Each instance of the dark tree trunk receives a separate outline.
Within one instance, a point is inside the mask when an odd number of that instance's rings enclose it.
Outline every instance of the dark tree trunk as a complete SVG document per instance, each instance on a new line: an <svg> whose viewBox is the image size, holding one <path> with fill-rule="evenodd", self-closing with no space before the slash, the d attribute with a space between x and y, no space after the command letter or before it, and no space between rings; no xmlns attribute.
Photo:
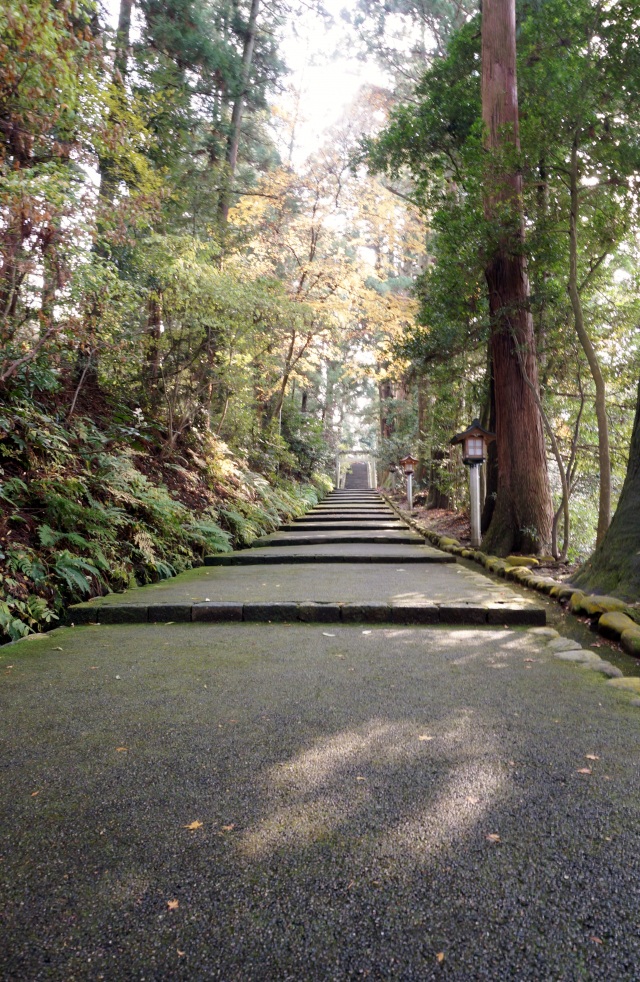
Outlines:
<svg viewBox="0 0 640 982"><path fill-rule="evenodd" d="M579 571L573 581L582 588L600 593L615 593L631 600L636 600L640 594L640 385L626 477L616 511L609 527L594 554Z"/></svg>
<svg viewBox="0 0 640 982"><path fill-rule="evenodd" d="M491 320L491 355L494 373L498 474L498 490L492 521L483 541L483 549L505 556L509 551L540 552L548 548L551 532L552 510L542 423L534 396L525 380L525 375L537 391L538 373L533 323L528 307L529 289L523 245L522 179L515 162L508 162L510 148L519 150L516 69L515 0L484 0L482 19L482 101L486 144L490 154L486 185L485 211L496 233L495 252L485 268Z"/></svg>
<svg viewBox="0 0 640 982"><path fill-rule="evenodd" d="M481 531L483 535L488 529L494 513L498 484L498 468L497 445L495 440L487 446L487 458L485 466L485 486L484 491L485 495L481 520ZM481 421L484 428L495 433L496 422L495 401L495 389L491 356L490 350L488 357L489 391L486 410Z"/></svg>
<svg viewBox="0 0 640 982"><path fill-rule="evenodd" d="M233 104L231 122L231 129L227 146L226 155L227 170L219 204L219 213L222 226L226 225L231 204L233 182L237 166L237 162L245 100L249 87L249 83L255 47L260 0L252 0L243 50L242 63L242 74L240 91Z"/></svg>

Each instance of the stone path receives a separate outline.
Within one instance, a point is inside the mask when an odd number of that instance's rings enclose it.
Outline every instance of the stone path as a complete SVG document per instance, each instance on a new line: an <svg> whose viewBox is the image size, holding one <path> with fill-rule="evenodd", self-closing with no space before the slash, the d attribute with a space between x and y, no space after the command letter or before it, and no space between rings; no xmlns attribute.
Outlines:
<svg viewBox="0 0 640 982"><path fill-rule="evenodd" d="M304 518L236 553L207 557L206 567L158 584L74 607L70 615L74 623L130 623L142 621L296 621L396 623L545 624L544 610L508 588L456 564L453 557L429 545L400 520L375 491L336 491Z"/></svg>
<svg viewBox="0 0 640 982"><path fill-rule="evenodd" d="M364 601L468 604L487 612L503 587L456 564L424 562L405 567L369 562L210 567L125 596L132 607L187 603L191 611L211 597L245 605L277 597L325 606L361 603L360 623L117 623L67 627L0 649L0 978L5 982L166 982L212 979L236 982L379 980L532 980L637 980L640 976L640 816L638 805L640 718L622 678L607 679L599 657L544 626L366 623ZM100 609L115 611L123 597L108 597Z"/></svg>

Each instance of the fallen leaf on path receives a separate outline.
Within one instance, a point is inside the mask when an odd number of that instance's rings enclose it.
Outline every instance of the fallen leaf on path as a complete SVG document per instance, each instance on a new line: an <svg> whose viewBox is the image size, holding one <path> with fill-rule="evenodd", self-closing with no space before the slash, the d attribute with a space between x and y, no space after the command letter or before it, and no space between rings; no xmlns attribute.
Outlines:
<svg viewBox="0 0 640 982"><path fill-rule="evenodd" d="M178 956L183 957L186 953L187 952L177 949L177 952Z"/></svg>
<svg viewBox="0 0 640 982"><path fill-rule="evenodd" d="M222 826L222 831L226 831L227 832L231 831L235 828L235 824L233 823L228 825Z"/></svg>
<svg viewBox="0 0 640 982"><path fill-rule="evenodd" d="M585 759L593 761L599 760L601 758L597 755L593 754L587 754L586 756L585 754Z"/></svg>
<svg viewBox="0 0 640 982"><path fill-rule="evenodd" d="M577 773L590 775L592 772L591 768L586 767L577 770Z"/></svg>
<svg viewBox="0 0 640 982"><path fill-rule="evenodd" d="M357 776L356 779L356 781L362 782L366 781L366 778L363 776Z"/></svg>
<svg viewBox="0 0 640 982"><path fill-rule="evenodd" d="M125 746L120 746L116 748L116 752L124 753L122 752L128 752L128 748Z"/></svg>
<svg viewBox="0 0 640 982"><path fill-rule="evenodd" d="M478 797L472 796L467 796L466 799L469 803L474 804L478 804L480 800Z"/></svg>
<svg viewBox="0 0 640 982"><path fill-rule="evenodd" d="M419 741L431 741L435 738L433 736L425 734L418 736Z"/></svg>
<svg viewBox="0 0 640 982"><path fill-rule="evenodd" d="M497 834L493 833L491 834L487 834L486 837L487 841L496 842L501 842L501 837Z"/></svg>
<svg viewBox="0 0 640 982"><path fill-rule="evenodd" d="M527 658L523 660L525 661L523 662L528 663L533 663L534 661L535 660L531 658Z"/></svg>
<svg viewBox="0 0 640 982"><path fill-rule="evenodd" d="M31 797L34 797L40 794L40 790L38 790L32 793L31 792Z"/></svg>
<svg viewBox="0 0 640 982"><path fill-rule="evenodd" d="M193 831L199 829L203 827L203 823L197 820L187 825L183 826L186 829Z"/></svg>
<svg viewBox="0 0 640 982"><path fill-rule="evenodd" d="M436 958L437 962L441 964L443 962L445 957L444 952L441 952L437 953Z"/></svg>
<svg viewBox="0 0 640 982"><path fill-rule="evenodd" d="M593 942L601 945L604 942L599 937L595 936L591 936L590 939Z"/></svg>
<svg viewBox="0 0 640 982"><path fill-rule="evenodd" d="M179 906L179 901L176 899L167 902L167 908L170 910L176 910Z"/></svg>

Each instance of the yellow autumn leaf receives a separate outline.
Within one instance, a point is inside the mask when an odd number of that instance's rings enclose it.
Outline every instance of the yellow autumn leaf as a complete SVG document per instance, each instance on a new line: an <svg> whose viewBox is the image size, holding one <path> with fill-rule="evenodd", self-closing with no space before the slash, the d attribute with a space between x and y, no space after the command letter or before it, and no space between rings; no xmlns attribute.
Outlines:
<svg viewBox="0 0 640 982"><path fill-rule="evenodd" d="M441 952L437 953L436 958L437 962L441 964L443 962L445 957L444 952Z"/></svg>
<svg viewBox="0 0 640 982"><path fill-rule="evenodd" d="M585 767L577 770L577 773L582 774L591 775L592 771L589 767Z"/></svg>
<svg viewBox="0 0 640 982"><path fill-rule="evenodd" d="M177 909L179 906L179 901L176 899L172 900L167 901L167 908L172 911Z"/></svg>
<svg viewBox="0 0 640 982"><path fill-rule="evenodd" d="M192 831L199 829L203 827L203 823L197 820L191 823L184 826L184 828Z"/></svg>
<svg viewBox="0 0 640 982"><path fill-rule="evenodd" d="M496 842L500 842L501 838L499 834L491 833L492 834L487 834L486 837L487 841Z"/></svg>

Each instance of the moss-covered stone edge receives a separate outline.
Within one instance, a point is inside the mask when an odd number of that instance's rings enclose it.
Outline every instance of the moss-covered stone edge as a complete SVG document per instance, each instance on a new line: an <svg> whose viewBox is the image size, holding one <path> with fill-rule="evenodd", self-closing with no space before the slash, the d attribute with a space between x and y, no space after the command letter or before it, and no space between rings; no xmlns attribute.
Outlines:
<svg viewBox="0 0 640 982"><path fill-rule="evenodd" d="M421 534L436 547L455 556L476 562L495 575L516 582L525 587L545 594L571 610L575 615L588 617L597 631L603 636L620 644L624 651L633 656L640 658L640 606L633 606L618 598L587 593L568 583L537 574L534 567L538 564L508 563L509 558L521 560L529 557L510 557L503 559L464 546L454 537L441 534L427 528L404 511L389 497L383 493L384 500L407 524Z"/></svg>

